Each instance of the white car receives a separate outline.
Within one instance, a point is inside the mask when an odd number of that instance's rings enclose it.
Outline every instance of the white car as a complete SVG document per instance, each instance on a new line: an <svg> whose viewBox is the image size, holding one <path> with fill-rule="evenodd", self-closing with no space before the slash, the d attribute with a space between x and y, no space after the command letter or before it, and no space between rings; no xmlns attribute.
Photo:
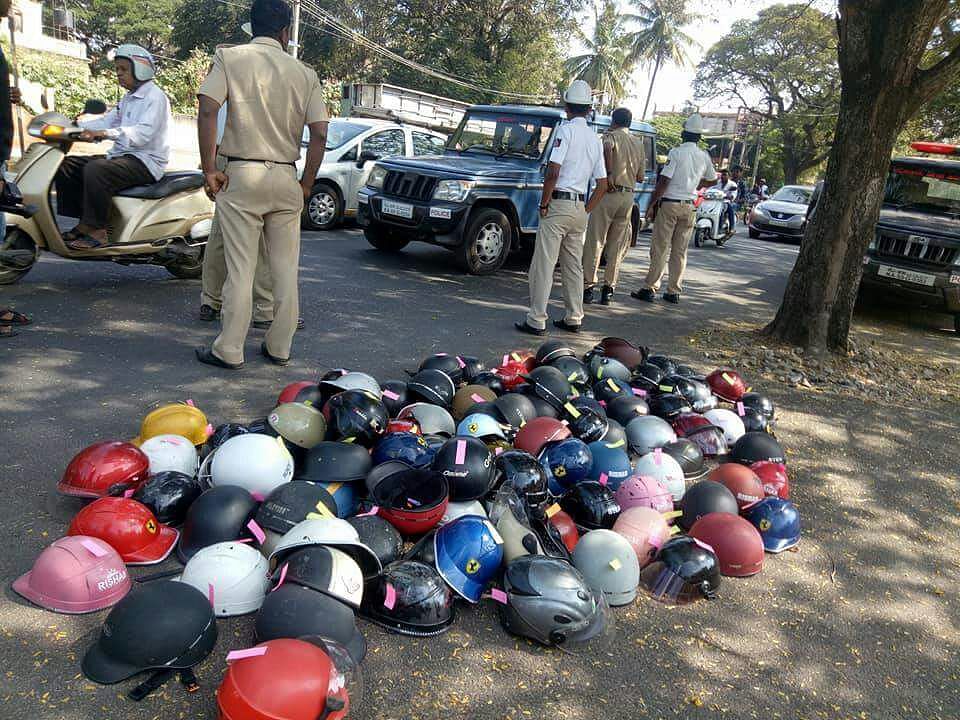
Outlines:
<svg viewBox="0 0 960 720"><path fill-rule="evenodd" d="M391 156L411 157L442 154L447 139L445 135L425 128L381 120L361 118L337 118L330 120L324 159L318 171L312 194L305 206L302 221L303 228L309 230L325 230L335 228L344 218L357 215L357 191L365 185L366 179L376 160ZM305 129L301 156L297 163L298 176L302 174L310 131Z"/></svg>

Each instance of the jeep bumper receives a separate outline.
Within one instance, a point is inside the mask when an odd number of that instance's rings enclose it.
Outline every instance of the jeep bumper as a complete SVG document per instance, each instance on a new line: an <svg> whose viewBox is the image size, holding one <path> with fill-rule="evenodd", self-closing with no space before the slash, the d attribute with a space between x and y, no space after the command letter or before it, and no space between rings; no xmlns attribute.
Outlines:
<svg viewBox="0 0 960 720"><path fill-rule="evenodd" d="M378 225L390 229L392 233L414 240L422 241L447 247L456 247L462 243L462 231L470 209L468 205L436 201L425 202L384 196L373 190L366 188L358 192L358 202L357 221L363 227ZM385 203L392 212L384 212ZM409 212L410 218L404 217Z"/></svg>

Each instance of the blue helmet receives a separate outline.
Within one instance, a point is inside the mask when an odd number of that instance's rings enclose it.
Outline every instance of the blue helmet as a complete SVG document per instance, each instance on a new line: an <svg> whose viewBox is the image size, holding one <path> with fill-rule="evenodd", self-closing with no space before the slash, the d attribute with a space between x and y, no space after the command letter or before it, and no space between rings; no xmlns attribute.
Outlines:
<svg viewBox="0 0 960 720"><path fill-rule="evenodd" d="M359 500L356 488L354 482L336 482L324 483L316 483L333 496L335 502L337 507L337 516L341 519L345 519L356 514L359 508Z"/></svg>
<svg viewBox="0 0 960 720"><path fill-rule="evenodd" d="M502 539L488 519L472 515L464 515L439 528L434 537L434 549L436 568L444 580L458 594L471 603L478 603L487 583L495 577L501 565L503 553Z"/></svg>
<svg viewBox="0 0 960 720"><path fill-rule="evenodd" d="M465 417L458 425L456 431L456 435L461 436L468 436L483 439L490 437L497 437L503 439L507 439L503 426L492 417L484 413L473 413Z"/></svg>
<svg viewBox="0 0 960 720"><path fill-rule="evenodd" d="M772 553L779 553L796 545L800 541L801 532L800 515L795 505L788 501L771 497L761 501L743 512L745 518L751 522L760 532L765 550Z"/></svg>
<svg viewBox="0 0 960 720"><path fill-rule="evenodd" d="M604 484L612 491L616 491L622 482L632 475L632 468L624 444L597 441L590 444L589 448L592 454L593 462L589 476L589 480L595 480Z"/></svg>
<svg viewBox="0 0 960 720"><path fill-rule="evenodd" d="M568 438L560 441L548 443L541 451L538 459L547 476L549 492L555 496L562 496L575 485L588 478L593 462L593 458L589 447L582 440L575 438Z"/></svg>
<svg viewBox="0 0 960 720"><path fill-rule="evenodd" d="M422 467L428 465L432 459L432 454L426 442L421 436L407 432L395 432L387 435L377 443L370 455L374 466L393 460L400 460L414 467Z"/></svg>

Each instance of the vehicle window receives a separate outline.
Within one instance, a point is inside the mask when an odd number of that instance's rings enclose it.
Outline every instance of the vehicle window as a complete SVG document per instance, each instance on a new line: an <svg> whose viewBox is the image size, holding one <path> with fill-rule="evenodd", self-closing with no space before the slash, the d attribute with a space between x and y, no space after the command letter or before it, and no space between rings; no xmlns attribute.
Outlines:
<svg viewBox="0 0 960 720"><path fill-rule="evenodd" d="M937 211L953 213L960 212L960 173L941 172L912 167L900 167L894 166L889 173L885 189L884 203L900 207L915 206L926 207Z"/></svg>
<svg viewBox="0 0 960 720"><path fill-rule="evenodd" d="M537 159L541 157L558 119L551 117L539 117L520 114L481 112L473 112L464 117L461 123L448 142L445 148L462 153L485 153L500 156L508 155Z"/></svg>
<svg viewBox="0 0 960 720"><path fill-rule="evenodd" d="M341 147L354 138L363 132L369 129L369 125L338 120L330 120L328 127L326 150L332 150ZM310 132L308 127L304 127L302 137L302 145L307 146L310 136Z"/></svg>
<svg viewBox="0 0 960 720"><path fill-rule="evenodd" d="M792 186L785 186L777 191L770 199L786 202L801 204L805 205L809 204L812 191L808 189Z"/></svg>
<svg viewBox="0 0 960 720"><path fill-rule="evenodd" d="M424 133L412 131L413 153L416 156L429 155L437 155L444 153L445 140L436 136Z"/></svg>
<svg viewBox="0 0 960 720"><path fill-rule="evenodd" d="M356 162L358 158L357 150L357 146L352 147L352 148L341 155L339 159L340 162Z"/></svg>
<svg viewBox="0 0 960 720"><path fill-rule="evenodd" d="M391 129L374 134L364 140L362 144L362 150L366 152L371 152L376 154L381 158L389 156L401 156L405 155L405 140L403 130L397 129Z"/></svg>
<svg viewBox="0 0 960 720"><path fill-rule="evenodd" d="M655 158L654 136L638 132L632 132L632 134L642 140L644 149L646 164L646 170L649 172L654 172L656 156Z"/></svg>

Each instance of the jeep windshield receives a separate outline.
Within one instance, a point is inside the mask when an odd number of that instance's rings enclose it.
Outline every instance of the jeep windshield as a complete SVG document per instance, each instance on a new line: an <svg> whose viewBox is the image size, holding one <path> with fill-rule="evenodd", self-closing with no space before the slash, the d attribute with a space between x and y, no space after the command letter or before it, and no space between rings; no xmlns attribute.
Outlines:
<svg viewBox="0 0 960 720"><path fill-rule="evenodd" d="M893 206L899 209L911 208L952 215L960 214L960 171L904 166L893 164L889 173L885 187L884 204Z"/></svg>
<svg viewBox="0 0 960 720"><path fill-rule="evenodd" d="M556 117L539 117L531 115L506 112L471 112L466 115L446 146L447 150L465 154L484 154L499 157L517 157L537 160L542 157L545 147L557 122Z"/></svg>

